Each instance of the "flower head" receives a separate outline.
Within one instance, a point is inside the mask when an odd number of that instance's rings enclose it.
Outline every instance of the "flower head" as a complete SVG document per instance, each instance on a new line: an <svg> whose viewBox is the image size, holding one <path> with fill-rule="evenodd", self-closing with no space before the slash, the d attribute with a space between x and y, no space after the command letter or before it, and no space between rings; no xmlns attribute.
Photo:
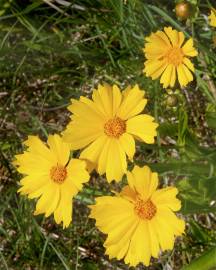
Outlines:
<svg viewBox="0 0 216 270"><path fill-rule="evenodd" d="M35 215L43 213L47 217L54 213L54 219L58 224L63 220L63 227L68 227L72 219L72 199L82 188L82 184L88 181L89 175L85 168L86 166L85 162L77 159L69 159L70 155L70 150L68 145L62 141L61 137L57 135L50 135L47 142L48 148L37 136L29 136L29 137L25 144L28 148L24 153L16 156L15 164L18 166L17 170L26 176L20 180L21 187L18 191L23 195L27 195L31 199L40 197L36 205Z"/></svg>
<svg viewBox="0 0 216 270"><path fill-rule="evenodd" d="M145 56L147 59L145 63L144 72L146 76L150 77L154 80L161 76L160 81L164 88L167 88L168 86L173 87L176 80L176 75L178 78L178 80L181 86L186 86L189 82L193 80L193 76L191 72L194 72L194 67L192 63L188 57L192 57L197 56L197 52L193 46L193 39L191 38L183 45L185 38L183 32L178 32L170 27L165 27L164 31L157 31L156 33L152 33L149 37L145 38L147 42L144 49Z"/></svg>
<svg viewBox="0 0 216 270"><path fill-rule="evenodd" d="M96 219L96 225L101 231L108 235L104 244L106 249L106 253L111 258L124 259L125 263L135 266L141 262L147 266L149 265L151 256L157 258L160 250L165 250L173 248L175 236L179 236L184 232L185 222L176 216L174 212L180 210L181 206L181 202L176 197L178 190L173 187L169 187L161 189L157 189L158 183L158 176L156 172L151 172L150 168L146 166L142 167L135 166L132 172L127 172L128 186L124 187L120 194L116 196L104 196L96 199L96 205L90 206L91 210L90 217Z"/></svg>
<svg viewBox="0 0 216 270"><path fill-rule="evenodd" d="M211 13L209 17L208 16L210 23L209 21L210 26L216 27L216 9L211 9Z"/></svg>
<svg viewBox="0 0 216 270"><path fill-rule="evenodd" d="M71 148L75 150L85 148L81 153L80 158L91 162L101 175L105 173L108 181L116 180L120 181L127 168L126 154L132 161L135 151L135 139L151 144L154 143L154 138L156 135L156 129L158 124L154 123L154 118L146 114L140 114L143 110L147 102L144 96L144 91L140 90L137 84L134 88L129 87L122 92L116 85L112 86L106 85L99 85L98 89L93 91L92 100L84 97L80 97L80 101L72 100L72 104L68 108L73 114L70 122L63 134L63 139L71 145Z"/></svg>

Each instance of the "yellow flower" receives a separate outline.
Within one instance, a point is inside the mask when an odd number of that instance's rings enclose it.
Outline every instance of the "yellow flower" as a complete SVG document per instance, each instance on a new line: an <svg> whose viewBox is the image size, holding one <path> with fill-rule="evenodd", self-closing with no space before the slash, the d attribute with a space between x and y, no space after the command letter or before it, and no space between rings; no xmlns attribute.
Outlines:
<svg viewBox="0 0 216 270"><path fill-rule="evenodd" d="M68 108L73 114L70 122L63 134L63 139L71 145L71 149L75 150L85 148L81 153L80 158L89 161L101 176L104 172L109 182L113 180L120 181L127 168L126 154L132 161L135 151L135 138L146 143L150 144L154 143L154 138L158 124L154 123L154 118L146 114L140 114L143 110L147 102L144 96L144 91L140 90L137 84L134 88L129 87L121 93L117 86L99 85L97 90L94 90L92 97L93 101L85 97L80 97L80 101L72 100L72 104Z"/></svg>
<svg viewBox="0 0 216 270"><path fill-rule="evenodd" d="M185 38L183 32L178 32L170 27L165 27L164 31L157 31L156 33L152 33L149 37L145 38L147 42L144 49L145 56L148 60L143 64L145 65L144 72L146 76L150 77L154 80L161 76L160 81L164 88L167 88L168 86L173 87L175 83L176 79L176 71L177 73L178 80L181 86L186 86L189 82L193 80L193 76L191 72L194 72L194 67L192 63L188 57L192 57L197 56L197 52L193 46L193 39L191 38L183 45Z"/></svg>
<svg viewBox="0 0 216 270"><path fill-rule="evenodd" d="M216 9L211 9L211 13L209 17L208 16L210 23L209 21L210 26L216 27Z"/></svg>
<svg viewBox="0 0 216 270"><path fill-rule="evenodd" d="M29 136L28 140L24 143L28 148L23 154L17 155L15 163L18 167L17 170L21 173L25 175L21 180L20 183L22 187L17 191L23 195L27 195L31 199L40 197L37 203L36 208L35 215L43 213L47 217L54 213L54 219L58 224L63 220L63 228L68 227L72 219L72 199L82 188L82 184L88 181L89 175L85 168L85 162L77 159L69 159L70 155L70 150L68 145L62 141L61 137L57 135L49 135L47 143L49 147L47 147L37 136Z"/></svg>
<svg viewBox="0 0 216 270"><path fill-rule="evenodd" d="M108 235L104 244L106 249L106 253L110 258L124 259L125 263L135 266L141 262L147 266L149 265L151 256L157 258L159 254L160 249L163 251L169 249L173 249L174 241L175 236L179 236L184 232L185 226L185 222L177 217L173 212L181 209L181 203L176 197L178 191L174 186L156 190L158 185L158 176L156 172L151 172L150 168L146 166L142 167L135 166L132 172L127 172L128 186L124 187L122 191L116 196L104 196L96 199L96 205L90 206L91 210L90 217L96 219L96 226L104 233Z"/></svg>

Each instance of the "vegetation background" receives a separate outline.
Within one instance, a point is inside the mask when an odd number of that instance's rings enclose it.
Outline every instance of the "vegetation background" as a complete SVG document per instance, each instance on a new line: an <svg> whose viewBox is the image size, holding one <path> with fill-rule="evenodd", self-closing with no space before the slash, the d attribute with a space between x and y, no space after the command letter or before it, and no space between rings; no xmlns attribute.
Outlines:
<svg viewBox="0 0 216 270"><path fill-rule="evenodd" d="M199 257L198 262L192 263L192 269L204 270L216 265L216 124L216 59L215 55L216 37L214 29L209 26L207 17L216 1L194 0L189 1L193 6L193 16L187 20L182 21L177 18L174 11L176 2L172 0L124 0L31 0L0 0L0 269L40 270L45 269L72 269L96 270L113 269L117 270L130 269L122 261L110 260L105 256L103 246L104 236L94 227L94 221L89 219L87 204L93 203L95 196L109 193L109 188L104 178L94 174L88 186L75 198L73 225L65 230L55 224L52 217L47 219L42 216L33 217L34 203L16 193L20 177L12 166L14 154L22 151L22 142L31 134L38 135L45 140L48 133L62 132L69 119L69 114L66 108L72 98L77 98L81 95L89 95L94 87L100 82L117 83L122 89L129 84L137 83L144 89L149 100L147 111L154 116L160 124L156 145L138 145L135 160L137 164L148 164L160 174L161 185L174 184L178 186L183 205L182 212L187 222L187 229L183 238L177 240L174 251L163 253L159 260L153 260L149 269L154 270L160 269L177 270ZM199 55L194 61L196 69L195 80L186 88L163 89L158 82L145 77L142 72L144 60L142 49L144 45L144 37L165 26L171 26L184 32L187 37L192 36L199 51ZM147 269L141 265L135 269ZM205 250L211 250L206 254L202 255ZM113 184L113 188L118 189L118 185ZM208 263L215 259L215 263Z"/></svg>

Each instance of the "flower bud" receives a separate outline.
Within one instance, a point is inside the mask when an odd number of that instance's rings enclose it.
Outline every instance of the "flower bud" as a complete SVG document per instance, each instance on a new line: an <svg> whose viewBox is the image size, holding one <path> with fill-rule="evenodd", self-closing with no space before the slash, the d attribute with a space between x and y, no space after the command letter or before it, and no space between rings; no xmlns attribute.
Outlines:
<svg viewBox="0 0 216 270"><path fill-rule="evenodd" d="M192 7L191 7L190 3L188 3L184 1L182 2L181 2L177 4L176 4L175 8L176 16L181 19L184 20L185 20L191 16L191 11Z"/></svg>
<svg viewBox="0 0 216 270"><path fill-rule="evenodd" d="M175 107L176 106L178 102L178 97L174 94L172 94L168 96L166 100L166 102L167 106L171 107Z"/></svg>

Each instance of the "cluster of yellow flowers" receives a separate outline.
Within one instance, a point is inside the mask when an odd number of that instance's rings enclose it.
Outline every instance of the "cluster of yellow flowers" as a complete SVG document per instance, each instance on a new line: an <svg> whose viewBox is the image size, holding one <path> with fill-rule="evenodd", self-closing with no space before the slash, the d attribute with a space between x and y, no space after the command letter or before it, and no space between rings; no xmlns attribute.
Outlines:
<svg viewBox="0 0 216 270"><path fill-rule="evenodd" d="M90 217L95 219L97 227L104 233L108 235L104 245L110 258L124 259L125 263L135 266L140 262L149 265L151 256L158 257L160 250L172 249L174 244L174 237L183 234L185 227L185 222L173 213L181 209L181 202L176 197L178 190L174 187L169 187L158 189L158 174L151 171L148 166L140 167L135 165L132 171L127 171L127 158L132 162L135 152L135 140L150 144L154 144L154 138L157 134L156 129L158 125L152 116L143 113L147 100L144 96L145 92L136 85L128 88L121 92L117 85L112 86L105 84L92 91L92 99L81 96L79 100L72 100L72 104L68 108L71 113L71 121L61 135L49 135L46 145L36 136L30 136L24 143L27 149L23 154L16 155L15 163L19 172L24 175L20 182L21 186L18 191L23 195L28 195L29 199L39 198L36 205L35 215L44 213L47 218L53 213L56 223L63 223L63 228L68 227L72 219L72 199L82 188L83 184L89 180L89 173L94 169L101 175L106 174L106 179L110 182L114 180L119 182L126 173L128 184L121 191L113 196L102 196L96 199L96 204L90 206L91 212ZM181 86L187 85L193 78L194 67L188 57L195 57L197 53L193 46L193 40L190 39L184 43L185 38L183 33L174 30L170 27L165 27L163 31L158 31L147 37L144 52L147 59L145 63L144 73L154 79L161 76L160 81L163 87L174 86L177 77ZM79 159L71 158L71 150L81 150ZM216 23L215 14L211 13L212 25Z"/></svg>

